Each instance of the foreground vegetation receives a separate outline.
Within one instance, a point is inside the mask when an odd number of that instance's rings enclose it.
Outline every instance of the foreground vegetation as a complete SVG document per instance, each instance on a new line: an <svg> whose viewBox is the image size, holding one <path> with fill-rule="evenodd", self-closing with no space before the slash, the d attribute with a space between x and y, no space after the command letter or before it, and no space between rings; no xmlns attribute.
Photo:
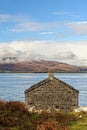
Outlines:
<svg viewBox="0 0 87 130"><path fill-rule="evenodd" d="M32 113L28 112L26 108L25 109L25 104L21 102L13 101L8 102L0 101L0 130L87 130L87 114L86 112L74 113L65 113L61 111L54 113L48 113L44 110L41 114L36 113Z"/></svg>

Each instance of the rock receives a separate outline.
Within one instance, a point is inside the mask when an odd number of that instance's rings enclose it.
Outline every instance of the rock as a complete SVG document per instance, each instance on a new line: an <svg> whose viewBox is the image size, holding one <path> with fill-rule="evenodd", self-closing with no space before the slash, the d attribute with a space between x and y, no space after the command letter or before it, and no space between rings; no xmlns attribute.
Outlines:
<svg viewBox="0 0 87 130"><path fill-rule="evenodd" d="M81 112L82 111L87 112L87 106L84 106L74 109L75 112Z"/></svg>
<svg viewBox="0 0 87 130"><path fill-rule="evenodd" d="M34 113L35 106L28 108L28 111L32 113L33 111Z"/></svg>

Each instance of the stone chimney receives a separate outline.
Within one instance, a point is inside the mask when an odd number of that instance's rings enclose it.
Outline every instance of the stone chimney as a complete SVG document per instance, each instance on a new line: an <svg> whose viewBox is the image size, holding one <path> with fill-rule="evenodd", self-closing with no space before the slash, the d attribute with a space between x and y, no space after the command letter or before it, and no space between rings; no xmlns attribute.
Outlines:
<svg viewBox="0 0 87 130"><path fill-rule="evenodd" d="M52 79L54 78L54 73L49 73L49 78Z"/></svg>
<svg viewBox="0 0 87 130"><path fill-rule="evenodd" d="M54 77L54 70L53 69L49 69L48 72L49 73L48 77L51 79L55 78Z"/></svg>

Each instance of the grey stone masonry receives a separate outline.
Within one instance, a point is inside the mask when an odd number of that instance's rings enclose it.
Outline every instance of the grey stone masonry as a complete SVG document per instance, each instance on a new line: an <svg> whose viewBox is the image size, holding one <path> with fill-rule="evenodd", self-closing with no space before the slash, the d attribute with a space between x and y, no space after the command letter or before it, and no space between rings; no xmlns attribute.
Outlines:
<svg viewBox="0 0 87 130"><path fill-rule="evenodd" d="M25 90L25 99L26 105L29 107L33 107L34 105L37 110L44 109L52 108L50 109L53 111L55 111L55 109L60 109L64 111L69 112L78 107L78 97L79 93L78 90L74 89L73 87L58 79L51 74L50 73L49 77L42 81L30 87L29 89Z"/></svg>

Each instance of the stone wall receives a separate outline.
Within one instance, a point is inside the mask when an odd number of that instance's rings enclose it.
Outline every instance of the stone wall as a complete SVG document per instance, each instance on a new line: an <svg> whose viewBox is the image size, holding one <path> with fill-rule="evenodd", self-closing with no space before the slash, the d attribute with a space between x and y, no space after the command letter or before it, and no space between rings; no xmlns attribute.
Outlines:
<svg viewBox="0 0 87 130"><path fill-rule="evenodd" d="M53 112L56 109L61 109L61 110L69 112L78 107L78 92L69 86L67 84L60 81L55 78L51 80L48 80L50 81L46 83L41 85L40 87L36 86L36 88L26 93L25 94L25 100L29 108L30 107L35 106L35 108L39 110L42 109L48 109L50 106Z"/></svg>

